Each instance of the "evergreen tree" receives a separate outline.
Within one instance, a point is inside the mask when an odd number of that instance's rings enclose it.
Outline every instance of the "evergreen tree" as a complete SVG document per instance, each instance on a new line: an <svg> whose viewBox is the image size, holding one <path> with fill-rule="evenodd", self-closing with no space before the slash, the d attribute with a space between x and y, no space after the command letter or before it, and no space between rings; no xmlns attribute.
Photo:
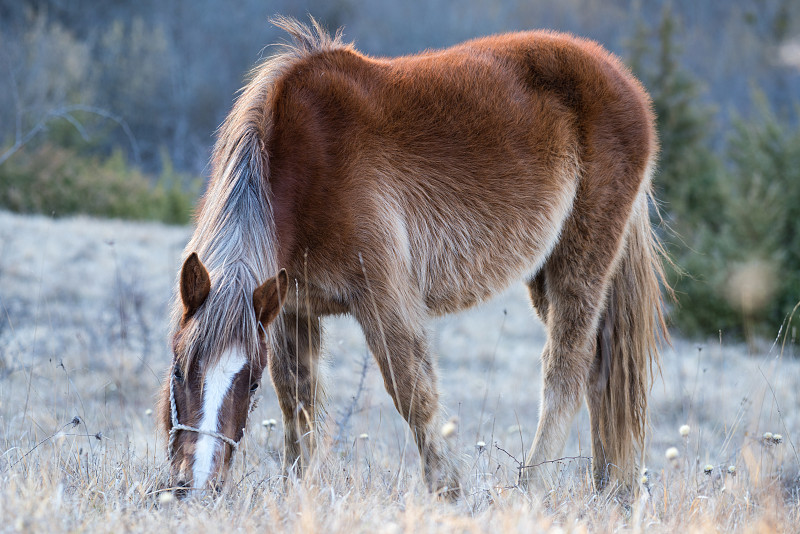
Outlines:
<svg viewBox="0 0 800 534"><path fill-rule="evenodd" d="M713 148L714 110L702 102L700 85L680 66L679 21L666 7L657 28L651 29L640 22L629 46L629 62L652 96L658 123L661 146L656 186L664 215L672 231L663 236L673 260L683 272L673 272L670 278L680 302L671 317L683 334L693 336L713 335L720 331L732 337L774 336L786 315L800 299L800 132L777 119L764 96L758 92L754 96L758 119L735 121L734 133L725 142L724 159Z"/></svg>
<svg viewBox="0 0 800 534"><path fill-rule="evenodd" d="M647 88L653 101L660 141L659 163L656 184L658 198L665 203L665 213L674 226L690 225L710 213L718 213L721 200L716 184L719 168L719 160L711 150L712 130L715 113L711 106L702 102L700 85L680 64L681 49L677 42L679 31L679 21L668 6L662 12L661 20L655 29L648 28L640 19L634 37L629 44L629 65ZM655 40L655 49L651 44Z"/></svg>

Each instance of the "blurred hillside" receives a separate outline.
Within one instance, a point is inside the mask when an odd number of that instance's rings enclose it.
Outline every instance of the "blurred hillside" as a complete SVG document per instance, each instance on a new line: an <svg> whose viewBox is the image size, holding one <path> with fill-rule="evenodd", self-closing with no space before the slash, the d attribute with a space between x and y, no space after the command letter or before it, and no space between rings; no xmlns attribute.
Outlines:
<svg viewBox="0 0 800 534"><path fill-rule="evenodd" d="M163 147L178 170L200 173L205 167L214 129L222 120L250 67L270 49L265 47L284 38L266 20L276 12L303 18L309 12L333 29L343 24L347 38L366 54L393 55L446 46L483 34L543 27L572 32L595 39L623 57L630 56L630 45L639 23L651 28L657 27L666 4L672 5L681 49L677 61L702 84L701 99L715 107L720 125L727 125L734 113L746 115L753 108L750 95L757 86L780 113L790 110L800 90L799 57L789 57L800 36L800 4L791 0L748 0L714 1L566 0L510 1L471 0L466 2L415 0L400 2L381 0L240 1L233 6L222 0L169 1L3 0L0 4L0 81L0 140L13 138L20 109L23 131L53 107L79 103L101 107L125 119L139 144L137 158L148 171L160 170ZM105 123L99 126L104 150L117 145L131 149L123 131Z"/></svg>
<svg viewBox="0 0 800 534"><path fill-rule="evenodd" d="M0 208L57 215L80 212L106 216L186 222L206 168L214 133L254 63L270 53L269 45L285 38L266 19L277 12L302 18L309 12L332 30L340 26L361 51L375 55L394 55L450 45L482 34L536 28L551 28L593 38L624 58L653 95L663 147L656 184L666 225L659 231L678 266L672 278L680 297L672 319L685 335L775 336L800 296L800 21L800 3L795 0L658 0L410 1L367 0L241 1L233 4L219 0L172 1L0 0Z"/></svg>

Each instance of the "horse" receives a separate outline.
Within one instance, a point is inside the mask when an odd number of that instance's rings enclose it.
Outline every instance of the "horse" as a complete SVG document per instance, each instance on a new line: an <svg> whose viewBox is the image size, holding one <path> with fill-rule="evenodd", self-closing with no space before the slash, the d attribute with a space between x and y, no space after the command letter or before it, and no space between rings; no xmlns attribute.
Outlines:
<svg viewBox="0 0 800 534"><path fill-rule="evenodd" d="M652 181L658 146L650 97L621 61L595 42L552 31L526 31L479 38L445 49L392 58L369 57L318 25L281 17L272 21L292 38L255 69L219 130L212 157L210 182L196 213L196 228L185 250L172 312L172 360L161 394L161 421L169 437L170 478L181 487L199 491L221 484L245 430L251 400L267 369L282 411L284 439L283 468L300 475L313 456L324 397L319 362L323 336L321 317L349 313L359 323L397 411L406 419L418 447L423 477L430 491L452 496L460 491L459 462L443 436L436 367L426 331L427 319L472 307L521 279L526 283L532 306L546 327L538 428L519 480L522 485L548 489L558 482L554 460L561 456L571 421L585 398L590 418L593 481L600 490L612 480L633 482L647 427L647 397L666 332L664 255L651 223Z"/></svg>

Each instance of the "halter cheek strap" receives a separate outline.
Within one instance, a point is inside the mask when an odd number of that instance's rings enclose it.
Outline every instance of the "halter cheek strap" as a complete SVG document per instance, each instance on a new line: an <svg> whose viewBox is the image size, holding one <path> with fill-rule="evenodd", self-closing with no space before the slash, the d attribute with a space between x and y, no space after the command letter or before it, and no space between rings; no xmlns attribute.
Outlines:
<svg viewBox="0 0 800 534"><path fill-rule="evenodd" d="M169 432L169 439L168 452L171 459L174 454L174 443L176 432L182 430L210 436L220 440L230 445L234 453L238 448L239 442L232 439L219 432L206 430L178 423L178 419L177 410L174 393L174 373L170 373L170 399L171 421L172 427Z"/></svg>

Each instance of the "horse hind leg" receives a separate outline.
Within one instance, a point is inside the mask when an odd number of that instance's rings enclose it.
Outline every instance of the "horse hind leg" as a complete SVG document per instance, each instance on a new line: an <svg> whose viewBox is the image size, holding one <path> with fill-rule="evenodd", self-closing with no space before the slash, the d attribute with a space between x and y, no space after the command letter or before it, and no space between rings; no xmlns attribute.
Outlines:
<svg viewBox="0 0 800 534"><path fill-rule="evenodd" d="M609 377L610 357L610 350L608 346L610 336L609 331L613 326L613 315L606 311L600 320L597 336L595 354L590 367L588 379L585 386L586 399L590 414L590 418L594 477L596 481L606 481L608 477L608 461L602 441L600 437L602 431L598 409L602 404L602 400ZM528 282L529 294L531 301L541 320L547 325L548 312L549 308L546 291L544 269ZM544 354L549 354L549 348L545 345Z"/></svg>
<svg viewBox="0 0 800 534"><path fill-rule="evenodd" d="M315 446L315 431L316 417L321 408L323 397L319 381L318 370L322 333L318 318L314 317L285 313L280 319L282 323L279 336L274 345L276 352L269 357L269 370L282 413L284 434L284 450L283 467L286 472L294 470L300 475L308 465Z"/></svg>
<svg viewBox="0 0 800 534"><path fill-rule="evenodd" d="M549 488L555 485L557 477L557 459L561 457L571 423L581 404L595 360L596 338L599 318L604 308L605 296L624 233L626 220L604 220L601 213L592 213L590 207L576 200L575 211L583 213L582 218L573 217L567 221L561 240L540 272L528 283L531 298L540 316L544 316L547 329L547 341L541 357L543 378L539 421L533 444L520 477L521 484Z"/></svg>

